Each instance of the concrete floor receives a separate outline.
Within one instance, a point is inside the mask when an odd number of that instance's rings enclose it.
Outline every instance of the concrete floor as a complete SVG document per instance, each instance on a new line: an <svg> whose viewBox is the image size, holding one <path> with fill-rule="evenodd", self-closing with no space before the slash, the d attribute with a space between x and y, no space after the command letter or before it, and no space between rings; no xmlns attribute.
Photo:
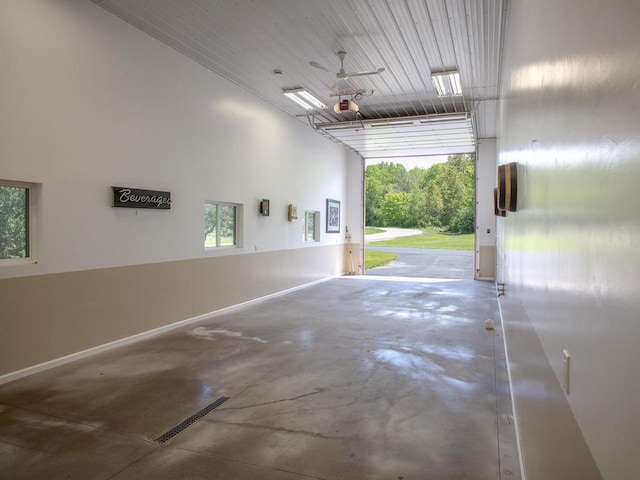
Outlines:
<svg viewBox="0 0 640 480"><path fill-rule="evenodd" d="M485 319L499 323L494 285L486 282L381 278L363 276L338 278L234 310L164 334L0 386L0 479L334 479L408 480L423 479L520 479L501 332L485 330ZM231 399L162 445L152 440L224 395Z"/></svg>

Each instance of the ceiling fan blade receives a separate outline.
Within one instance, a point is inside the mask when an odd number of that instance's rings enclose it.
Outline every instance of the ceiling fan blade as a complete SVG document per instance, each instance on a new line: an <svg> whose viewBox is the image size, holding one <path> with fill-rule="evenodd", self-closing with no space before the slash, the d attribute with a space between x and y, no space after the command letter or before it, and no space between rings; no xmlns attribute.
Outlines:
<svg viewBox="0 0 640 480"><path fill-rule="evenodd" d="M309 64L314 67L325 71L330 73L334 73L332 71L320 64L314 61L310 61Z"/></svg>
<svg viewBox="0 0 640 480"><path fill-rule="evenodd" d="M379 74L385 71L385 69L383 68L379 68L379 69L372 71L367 71L359 72L349 73L346 75L350 77L359 76L363 76Z"/></svg>

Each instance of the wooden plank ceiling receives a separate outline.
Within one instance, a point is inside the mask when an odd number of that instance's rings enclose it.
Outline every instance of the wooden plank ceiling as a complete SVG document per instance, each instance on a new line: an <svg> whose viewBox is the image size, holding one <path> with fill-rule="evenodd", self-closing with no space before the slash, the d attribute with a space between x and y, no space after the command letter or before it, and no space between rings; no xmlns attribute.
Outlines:
<svg viewBox="0 0 640 480"><path fill-rule="evenodd" d="M90 0L107 10L282 110L357 151L365 158L373 158L473 151L476 139L494 137L499 71L501 33L505 0L152 0ZM431 73L458 70L464 95L439 97L430 78ZM310 114L282 94L283 90L304 87L322 100L328 107ZM348 73L384 69L383 73L337 81L335 73L341 68L337 51L345 51L344 68ZM333 107L339 99L352 99L359 105L359 112L334 113ZM376 121L415 117L383 128L371 127ZM449 119L435 128L434 118ZM312 61L327 67L328 71L311 66ZM382 149L373 145L384 144Z"/></svg>

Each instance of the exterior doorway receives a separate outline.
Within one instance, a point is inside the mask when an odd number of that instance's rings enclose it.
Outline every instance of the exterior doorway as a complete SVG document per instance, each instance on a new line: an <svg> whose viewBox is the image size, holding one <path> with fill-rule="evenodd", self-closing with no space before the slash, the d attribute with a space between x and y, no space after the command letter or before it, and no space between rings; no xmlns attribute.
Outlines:
<svg viewBox="0 0 640 480"><path fill-rule="evenodd" d="M365 274L387 276L473 279L475 266L476 196L475 154L459 154L415 159L392 159L393 161L367 161L365 169Z"/></svg>

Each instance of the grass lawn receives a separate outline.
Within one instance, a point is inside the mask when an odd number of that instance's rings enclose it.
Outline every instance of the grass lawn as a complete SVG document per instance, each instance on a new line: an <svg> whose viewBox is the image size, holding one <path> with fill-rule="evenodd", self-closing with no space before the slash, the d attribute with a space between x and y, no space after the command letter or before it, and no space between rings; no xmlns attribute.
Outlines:
<svg viewBox="0 0 640 480"><path fill-rule="evenodd" d="M215 233L213 233L206 236L205 241L205 247L215 247L216 245L216 237ZM227 237L221 237L220 242L220 246L225 246L234 245L234 238L231 236Z"/></svg>
<svg viewBox="0 0 640 480"><path fill-rule="evenodd" d="M434 229L422 229L424 233L420 235L399 238L388 240L382 240L368 243L369 245L376 246L400 247L413 248L439 249L456 250L474 250L474 234L461 234L441 233ZM367 250L367 257L372 252Z"/></svg>
<svg viewBox="0 0 640 480"><path fill-rule="evenodd" d="M365 235L375 234L384 232L385 230L379 228L373 227L365 227Z"/></svg>
<svg viewBox="0 0 640 480"><path fill-rule="evenodd" d="M366 250L365 255L365 270L368 270L372 268L386 264L397 258L398 255L387 252L372 250Z"/></svg>

